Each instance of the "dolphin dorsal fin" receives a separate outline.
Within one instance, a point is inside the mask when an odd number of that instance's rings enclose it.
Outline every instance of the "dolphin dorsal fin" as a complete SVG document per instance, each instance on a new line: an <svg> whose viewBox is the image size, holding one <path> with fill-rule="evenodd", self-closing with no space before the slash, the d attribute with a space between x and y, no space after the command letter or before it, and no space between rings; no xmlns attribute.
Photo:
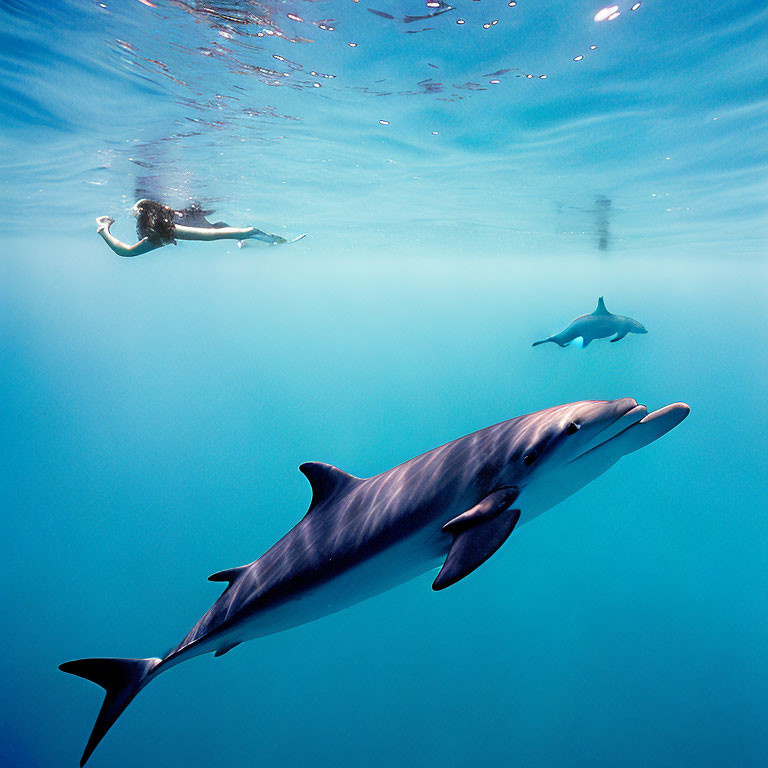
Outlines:
<svg viewBox="0 0 768 768"><path fill-rule="evenodd" d="M240 566L238 567L232 568L220 571L213 574L208 577L208 580L214 582L229 582L231 585L248 566Z"/></svg>
<svg viewBox="0 0 768 768"><path fill-rule="evenodd" d="M605 315L612 314L606 309L603 297L599 297L596 309L591 313L594 315Z"/></svg>
<svg viewBox="0 0 768 768"><path fill-rule="evenodd" d="M308 513L320 504L355 483L359 479L331 465L321 462L305 462L298 468L307 477L312 489L312 498Z"/></svg>

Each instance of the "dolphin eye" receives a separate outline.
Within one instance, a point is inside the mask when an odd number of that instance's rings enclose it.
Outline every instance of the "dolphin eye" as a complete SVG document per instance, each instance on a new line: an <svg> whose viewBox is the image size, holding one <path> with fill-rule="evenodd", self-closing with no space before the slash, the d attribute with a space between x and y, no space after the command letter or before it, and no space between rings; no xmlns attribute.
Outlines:
<svg viewBox="0 0 768 768"><path fill-rule="evenodd" d="M537 457L536 451L532 451L525 455L523 459L525 465L530 466L534 463Z"/></svg>
<svg viewBox="0 0 768 768"><path fill-rule="evenodd" d="M565 429L565 433L568 435L572 435L576 433L581 426L574 422L570 422Z"/></svg>

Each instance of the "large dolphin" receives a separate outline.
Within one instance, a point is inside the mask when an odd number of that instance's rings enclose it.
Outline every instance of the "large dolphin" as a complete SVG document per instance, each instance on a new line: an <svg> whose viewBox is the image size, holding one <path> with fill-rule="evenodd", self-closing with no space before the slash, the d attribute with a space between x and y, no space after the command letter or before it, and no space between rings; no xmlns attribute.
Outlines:
<svg viewBox="0 0 768 768"><path fill-rule="evenodd" d="M567 328L559 333L542 340L534 342L531 346L535 346L549 342L555 343L561 347L565 347L576 338L583 337L583 347L587 347L594 339L603 338L615 335L610 342L617 342L629 333L644 334L648 332L642 324L632 318L611 313L606 309L603 297L599 297L596 309L592 313L582 315L574 319Z"/></svg>
<svg viewBox="0 0 768 768"><path fill-rule="evenodd" d="M326 463L309 462L299 467L311 484L312 500L306 516L256 562L211 575L209 580L228 583L222 595L173 650L161 659L93 658L67 662L59 668L105 687L106 696L81 760L81 767L130 701L157 675L189 658L211 652L220 657L240 643L319 619L402 583L443 564L431 587L441 591L471 573L502 545L516 525L529 521L592 481L625 455L651 443L680 423L690 411L686 404L676 403L649 414L646 407L629 398L612 401L582 401L550 408L491 426L432 450L377 476L365 479L354 477Z"/></svg>

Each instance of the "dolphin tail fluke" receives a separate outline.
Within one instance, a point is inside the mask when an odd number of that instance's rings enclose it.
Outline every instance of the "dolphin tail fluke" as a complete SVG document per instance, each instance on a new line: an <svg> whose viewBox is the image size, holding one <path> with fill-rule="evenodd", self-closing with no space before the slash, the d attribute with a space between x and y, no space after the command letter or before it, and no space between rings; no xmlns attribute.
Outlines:
<svg viewBox="0 0 768 768"><path fill-rule="evenodd" d="M546 339L540 340L533 343L532 347L550 342L554 343L563 348L568 346L569 342L564 342L559 339L555 336Z"/></svg>
<svg viewBox="0 0 768 768"><path fill-rule="evenodd" d="M106 695L80 762L82 768L101 740L131 701L148 682L148 676L161 660L156 658L143 659L91 658L67 662L60 665L59 669L70 674L82 677L103 687L106 691Z"/></svg>

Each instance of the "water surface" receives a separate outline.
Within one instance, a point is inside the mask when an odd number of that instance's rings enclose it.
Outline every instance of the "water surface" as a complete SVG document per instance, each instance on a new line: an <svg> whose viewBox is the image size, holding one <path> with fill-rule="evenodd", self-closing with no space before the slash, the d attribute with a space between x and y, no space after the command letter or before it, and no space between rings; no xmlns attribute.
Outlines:
<svg viewBox="0 0 768 768"><path fill-rule="evenodd" d="M3 566L5 689L0 716L5 763L43 768L76 765L101 700L97 688L56 671L70 657L159 655L176 643L221 592L207 574L256 559L303 515L311 494L297 464L318 459L367 477L468 432L532 410L577 399L631 396L653 408L684 399L693 411L681 426L513 536L497 555L464 582L435 595L429 575L327 619L180 666L139 695L92 758L92 766L413 766L761 766L768 748L766 492L766 161L766 10L763 3L646 2L610 21L594 22L599 3L463 2L430 8L420 2L55 2L46 6L15 0L0 9L0 200L4 213L0 292ZM179 206L198 198L224 219L306 239L285 249L186 243L131 260L115 257L95 234L95 216L111 214L121 239L133 237L130 205L147 194ZM640 319L650 334L581 349L529 346L593 307L600 294L612 311Z"/></svg>

